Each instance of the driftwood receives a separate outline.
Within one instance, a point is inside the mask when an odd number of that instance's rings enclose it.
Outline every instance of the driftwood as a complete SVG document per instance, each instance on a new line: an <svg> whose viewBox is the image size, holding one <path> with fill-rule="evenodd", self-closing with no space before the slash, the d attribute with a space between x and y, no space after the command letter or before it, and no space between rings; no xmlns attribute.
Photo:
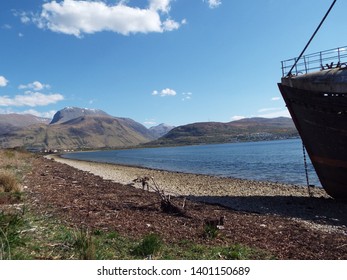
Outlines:
<svg viewBox="0 0 347 280"><path fill-rule="evenodd" d="M133 180L133 182L137 182L142 184L142 189L144 190L146 187L148 192L149 190L149 185L148 180L149 182L150 178L146 176L144 177L139 177Z"/></svg>
<svg viewBox="0 0 347 280"><path fill-rule="evenodd" d="M146 186L148 191L150 189L157 194L160 200L160 208L163 212L177 215L184 216L186 211L185 210L185 205L186 199L184 199L182 206L180 206L175 203L171 200L171 196L166 194L162 188L160 188L156 182L153 177L150 177L146 176L144 177L140 177L132 181L136 182L140 182L142 184L143 190ZM152 184L149 183L150 180Z"/></svg>

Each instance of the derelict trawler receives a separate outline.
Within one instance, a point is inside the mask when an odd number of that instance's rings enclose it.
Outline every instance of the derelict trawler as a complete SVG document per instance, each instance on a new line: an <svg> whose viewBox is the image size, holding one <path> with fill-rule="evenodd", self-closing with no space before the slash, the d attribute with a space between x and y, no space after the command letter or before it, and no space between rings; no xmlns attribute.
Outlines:
<svg viewBox="0 0 347 280"><path fill-rule="evenodd" d="M306 46L298 58L282 61L282 77L281 81L278 85L282 95L318 176L323 187L328 194L336 199L347 200L347 47L336 48L303 56L305 51L319 29L330 12L337 0L334 0L328 11Z"/></svg>

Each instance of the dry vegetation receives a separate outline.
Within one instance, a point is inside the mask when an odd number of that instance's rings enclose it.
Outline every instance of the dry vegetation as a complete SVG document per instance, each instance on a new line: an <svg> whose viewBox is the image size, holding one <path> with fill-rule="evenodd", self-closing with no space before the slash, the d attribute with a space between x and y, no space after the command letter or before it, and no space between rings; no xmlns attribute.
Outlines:
<svg viewBox="0 0 347 280"><path fill-rule="evenodd" d="M345 220L334 221L340 225L335 231L330 225L313 227L311 222L304 222L279 214L238 211L222 206L203 203L179 197L168 196L158 183L148 176L144 181L153 192L146 191L141 188L143 181L137 182L139 189L132 186L119 184L57 162L15 151L1 151L1 165L0 172L12 172L10 181L16 178L18 185L23 186L23 194L17 200L0 202L0 259L135 259L149 257L159 259L347 259L347 237ZM333 205L326 202L324 198L316 199L314 204L307 204L306 200L301 198L299 202L307 207L321 202L325 206ZM346 211L346 205L341 204L340 211ZM223 224L219 222L222 216Z"/></svg>
<svg viewBox="0 0 347 280"><path fill-rule="evenodd" d="M6 202L13 202L18 200L23 190L23 188L21 184L21 180L26 172L27 172L30 165L31 155L21 151L11 150L0 150L0 205Z"/></svg>
<svg viewBox="0 0 347 280"><path fill-rule="evenodd" d="M17 181L17 180L13 174L9 172L1 172L0 175L0 192L20 192L21 190L20 186Z"/></svg>

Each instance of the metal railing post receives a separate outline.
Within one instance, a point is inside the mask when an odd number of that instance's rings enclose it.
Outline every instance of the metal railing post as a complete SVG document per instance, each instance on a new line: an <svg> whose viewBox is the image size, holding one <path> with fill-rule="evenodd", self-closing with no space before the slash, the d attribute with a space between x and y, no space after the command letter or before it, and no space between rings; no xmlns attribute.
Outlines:
<svg viewBox="0 0 347 280"><path fill-rule="evenodd" d="M303 56L304 64L305 68L305 72L307 75L308 72L308 68L306 62L306 56Z"/></svg>
<svg viewBox="0 0 347 280"><path fill-rule="evenodd" d="M341 62L340 57L340 48L338 48L338 63L340 63Z"/></svg>

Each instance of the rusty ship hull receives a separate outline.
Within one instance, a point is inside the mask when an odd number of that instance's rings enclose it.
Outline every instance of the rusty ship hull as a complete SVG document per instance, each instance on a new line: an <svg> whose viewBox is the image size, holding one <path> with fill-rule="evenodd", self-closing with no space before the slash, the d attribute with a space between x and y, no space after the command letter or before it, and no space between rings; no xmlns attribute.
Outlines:
<svg viewBox="0 0 347 280"><path fill-rule="evenodd" d="M298 131L300 135L317 174L323 187L328 194L336 199L347 200L347 68L344 66L331 69L323 70L313 73L295 76L291 76L283 77L281 83L278 84L281 93Z"/></svg>

